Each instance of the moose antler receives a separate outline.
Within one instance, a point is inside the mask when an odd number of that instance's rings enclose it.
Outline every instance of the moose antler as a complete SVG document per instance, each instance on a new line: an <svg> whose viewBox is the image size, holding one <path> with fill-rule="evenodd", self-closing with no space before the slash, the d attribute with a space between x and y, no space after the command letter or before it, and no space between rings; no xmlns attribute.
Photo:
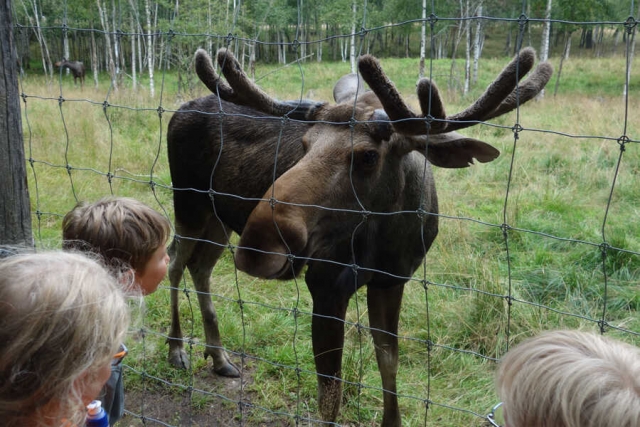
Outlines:
<svg viewBox="0 0 640 427"><path fill-rule="evenodd" d="M197 49L195 56L195 64L196 72L208 89L219 96L220 98L238 105L246 106L276 116L286 116L293 119L305 120L308 114L316 108L325 104L307 100L285 101L280 101L271 97L251 81L242 69L238 61L228 49L222 47L217 53L218 63L228 83L225 83L215 71L211 59L205 50Z"/></svg>
<svg viewBox="0 0 640 427"><path fill-rule="evenodd" d="M451 116L445 116L445 111L435 83L427 79L422 79L418 85L417 92L423 116L417 116L404 102L394 86L385 75L377 59L369 55L362 56L359 63L359 70L364 79L379 98L387 114L399 132L409 135L418 135L427 133L424 122L410 119L431 117L436 120L431 123L428 133L435 134L454 131L472 126L476 123L494 118L509 112L533 98L544 88L552 74L552 67L548 62L541 63L525 81L518 85L519 80L531 70L535 61L535 51L531 48L525 48L515 57L472 105L463 111Z"/></svg>

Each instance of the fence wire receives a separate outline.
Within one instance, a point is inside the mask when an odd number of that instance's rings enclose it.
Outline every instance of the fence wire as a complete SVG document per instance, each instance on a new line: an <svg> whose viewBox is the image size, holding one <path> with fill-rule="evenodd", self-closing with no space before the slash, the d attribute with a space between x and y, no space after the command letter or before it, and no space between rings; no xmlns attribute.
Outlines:
<svg viewBox="0 0 640 427"><path fill-rule="evenodd" d="M637 320L638 296L622 310L629 315L610 317L612 274L620 273L610 265L623 257L629 266L627 286L637 296L639 254L634 235L627 240L612 239L608 236L612 210L621 196L615 191L629 151L638 149L630 108L633 40L638 21L631 1L631 16L625 21L576 22L551 19L554 25L581 28L608 25L625 33L626 67L618 72L624 76L623 116L616 118L621 135L576 134L562 130L526 127L526 107L516 109L515 122L501 121L480 124L485 139L512 132L512 140L503 150L509 176L495 180L505 189L501 198L492 202L499 210L502 222L475 218L445 209L453 205L444 203L439 215L441 232L450 227L470 235L475 242L468 250L481 252L486 246L487 255L478 255L477 278L468 278L451 270L437 276L432 273L439 261L430 252L412 277L399 277L381 269L314 259L360 272L394 276L407 281L406 292L421 324L400 324L399 400L406 425L482 425L493 398L491 378L495 363L516 340L549 327L580 327L610 334L633 343L640 343L640 325ZM138 323L130 330L131 350L125 373L126 393L124 425L308 425L320 422L314 387L316 374L309 346L310 319L314 316L303 277L281 284L252 279L235 269L232 259L238 240L228 233L225 242L204 241L224 248L225 266L214 269L211 292L203 295L213 299L219 314L225 349L241 370L240 379L219 379L202 356L206 349L197 299L202 293L192 288L190 276L184 277L179 288L182 320L187 329L184 341L191 366L180 372L166 363L166 343L170 338L168 313L170 287L167 282L148 300ZM67 96L70 82L61 69L54 82L60 94L34 88L28 71L21 78L24 123L36 240L41 249L59 245L59 220L84 195L134 195L173 219L172 192L202 192L212 200L212 213L216 216L214 200L225 197L242 199L240 195L220 193L213 189L174 188L166 169L166 125L179 106L169 95L169 76L177 70L169 55L176 41L215 41L215 45L238 49L243 43L270 46L272 41L236 35L239 15L234 16L225 34L175 32L172 27L180 17L176 13L169 28L152 36L166 47L155 96L122 101L118 83L125 71L113 78L103 97L86 82L80 99ZM526 140L556 138L567 144L587 142L597 151L618 150L610 179L597 239L577 238L546 229L533 229L516 224L533 224L513 211L519 197L515 175L523 172L517 158L528 149ZM382 392L368 335L366 296L360 291L355 294L344 326L349 336L343 359L343 411L337 422L347 425L375 425L381 422ZM520 289L528 273L541 275L552 287L556 272L528 271L513 260L523 239L543 247L578 248L599 253L598 289L578 289L588 302L573 300L573 304L557 305L552 292L550 298L539 298ZM355 40L357 56L367 52L367 43L376 33L428 23L430 52L426 76L436 80L436 23L489 22L505 25L517 24L516 50L527 45L527 25L546 21L528 16L525 0L517 16L506 18L487 16L441 16L433 0L424 19L419 17L383 26L369 27L366 1L352 32L303 41L303 18L300 3L294 41L278 43L294 47L293 67L299 69L300 99L305 98L305 63L300 46L310 47L336 40ZM442 308L456 306L440 302L451 298L481 301L473 318L487 322L479 331L493 330L493 336L474 336L474 325L469 325L468 337L448 336L444 318L436 316ZM153 134L141 126L148 171L128 170L118 165L131 149L119 122L124 115L146 117L155 120ZM63 27L20 22L15 25L16 39L24 32L38 31L51 34L90 32L92 37L147 38L144 32L74 27L65 1ZM448 358L473 367L460 375L478 374L477 386L468 386L468 395L451 395L444 390L440 377L456 378L457 372L442 371ZM89 149L79 158L76 153L79 144L94 144L93 135L82 129L72 129L76 116L98 111L102 112L101 132L107 135L107 144ZM423 211L371 212L360 202L360 209L344 212L363 216L351 238L370 216L424 216ZM289 353L255 338L265 330L281 327ZM275 293L274 287L287 287L290 297L283 301L258 294L255 287L267 287L266 294ZM444 179L456 179L457 175L436 174L441 199L454 196ZM41 123L42 110L57 104L60 124ZM486 283L482 269L505 271L500 283ZM51 187L52 175L66 173L69 188ZM426 365L426 374L418 378L401 376L415 365ZM95 163L92 149L107 152L106 163ZM42 145L60 146L61 153L49 158ZM60 129L50 141L44 129L54 125ZM300 204L307 209L332 210L330 206ZM529 313L542 324L526 324L524 312ZM285 133L289 122L276 117ZM560 285L570 301L574 292ZM231 284L219 292L220 280ZM464 377L459 382L477 383L473 378ZM189 99L191 92L185 89L180 98ZM458 248L439 248L439 254ZM563 111L549 110L549 114L562 115ZM409 336L403 330L419 331ZM574 266L566 265L568 276Z"/></svg>

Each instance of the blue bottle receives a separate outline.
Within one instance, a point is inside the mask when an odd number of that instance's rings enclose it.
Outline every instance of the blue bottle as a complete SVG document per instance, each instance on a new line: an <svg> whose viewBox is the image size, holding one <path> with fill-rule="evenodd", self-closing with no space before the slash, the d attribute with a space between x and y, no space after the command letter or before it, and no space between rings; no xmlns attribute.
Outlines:
<svg viewBox="0 0 640 427"><path fill-rule="evenodd" d="M106 412L102 407L102 403L98 400L93 400L87 407L86 427L109 427L108 416Z"/></svg>

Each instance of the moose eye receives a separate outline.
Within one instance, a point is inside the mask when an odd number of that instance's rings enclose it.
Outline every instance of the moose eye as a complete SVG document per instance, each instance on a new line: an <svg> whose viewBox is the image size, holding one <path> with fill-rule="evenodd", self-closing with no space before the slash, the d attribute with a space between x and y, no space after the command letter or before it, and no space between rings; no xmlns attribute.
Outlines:
<svg viewBox="0 0 640 427"><path fill-rule="evenodd" d="M377 165L379 157L379 153L377 151L373 150L368 150L364 152L363 152L361 156L361 161L363 165L363 166L370 167Z"/></svg>

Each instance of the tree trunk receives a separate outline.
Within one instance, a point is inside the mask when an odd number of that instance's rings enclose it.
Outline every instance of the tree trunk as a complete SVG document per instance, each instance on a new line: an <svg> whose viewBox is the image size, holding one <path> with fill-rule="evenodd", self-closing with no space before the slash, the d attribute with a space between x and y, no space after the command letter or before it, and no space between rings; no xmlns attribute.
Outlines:
<svg viewBox="0 0 640 427"><path fill-rule="evenodd" d="M465 20L466 45L465 54L465 74L463 94L466 95L468 94L470 87L470 67L471 33L471 23L469 19ZM466 13L463 15L468 18L470 17L470 0L466 0Z"/></svg>
<svg viewBox="0 0 640 427"><path fill-rule="evenodd" d="M351 72L356 74L357 70L356 67L355 42L356 20L356 0L352 0L352 24L351 28L350 47L350 54Z"/></svg>
<svg viewBox="0 0 640 427"><path fill-rule="evenodd" d="M426 0L422 0L422 22L421 27L420 50L419 77L420 78L424 77L425 68L426 46L426 9L427 5Z"/></svg>
<svg viewBox="0 0 640 427"><path fill-rule="evenodd" d="M71 58L70 55L68 32L69 31L65 30L63 32L63 51L64 59L71 60L78 59L76 58ZM66 30L67 27L66 18L66 14L63 22ZM66 74L68 75L70 74L70 70L67 66L66 70Z"/></svg>
<svg viewBox="0 0 640 427"><path fill-rule="evenodd" d="M32 7L34 12L34 16L35 26L34 31L39 44L41 48L41 52L43 67L44 72L51 78L53 77L53 66L51 61L49 52L47 44L42 33L37 4L35 0L32 0ZM28 13L23 3L23 5L25 8L25 13L28 17Z"/></svg>
<svg viewBox="0 0 640 427"><path fill-rule="evenodd" d="M30 203L27 180L21 120L20 100L16 64L17 57L13 39L13 32L11 0L0 1L0 17L3 23L0 29L0 66L4 78L0 80L0 137L2 141L0 145L0 198L0 216L3 225L0 229L0 245L34 247L30 209Z"/></svg>
<svg viewBox="0 0 640 427"><path fill-rule="evenodd" d="M92 72L94 80L94 84L95 88L98 88L98 73L99 75L98 69L98 65L97 48L95 38L95 32L92 27L91 36L91 62Z"/></svg>
<svg viewBox="0 0 640 427"><path fill-rule="evenodd" d="M476 14L477 18L475 35L473 45L473 72L472 81L474 85L476 84L478 75L478 71L479 59L481 54L483 34L482 33L482 21L483 5L481 0L478 5Z"/></svg>
<svg viewBox="0 0 640 427"><path fill-rule="evenodd" d="M547 3L545 13L545 19L543 25L541 40L540 57L541 62L547 61L549 56L549 44L551 29L551 20L552 0L547 0ZM542 89L537 96L537 99L542 99L544 96L544 89Z"/></svg>
<svg viewBox="0 0 640 427"><path fill-rule="evenodd" d="M451 63L450 72L449 87L452 88L454 87L454 74L456 59L457 51L460 41L462 37L463 29L463 25L464 11L463 0L460 0L460 14L461 18L458 23L457 30L455 38L453 42L451 58L452 58Z"/></svg>
<svg viewBox="0 0 640 427"><path fill-rule="evenodd" d="M108 17L106 11L101 4L101 0L96 1L101 22L102 27L105 33L105 47L107 58L108 69L111 79L112 88L117 89L116 71L115 66L114 59L112 54L112 50L110 33Z"/></svg>
<svg viewBox="0 0 640 427"><path fill-rule="evenodd" d="M154 78L153 55L154 55L153 50L152 29L151 24L151 11L149 3L149 0L145 0L145 9L147 28L147 57L149 77L150 83L149 81L150 95L152 98L155 97Z"/></svg>
<svg viewBox="0 0 640 427"><path fill-rule="evenodd" d="M130 39L131 49L131 55L132 87L135 92L137 89L136 56L136 38L135 34L137 29L135 23L134 16L134 12L132 11L130 18L131 35Z"/></svg>
<svg viewBox="0 0 640 427"><path fill-rule="evenodd" d="M562 69L563 64L564 60L569 58L569 53L571 42L571 38L572 32L567 32L564 51L559 64L554 91L554 96L556 96L559 85Z"/></svg>

